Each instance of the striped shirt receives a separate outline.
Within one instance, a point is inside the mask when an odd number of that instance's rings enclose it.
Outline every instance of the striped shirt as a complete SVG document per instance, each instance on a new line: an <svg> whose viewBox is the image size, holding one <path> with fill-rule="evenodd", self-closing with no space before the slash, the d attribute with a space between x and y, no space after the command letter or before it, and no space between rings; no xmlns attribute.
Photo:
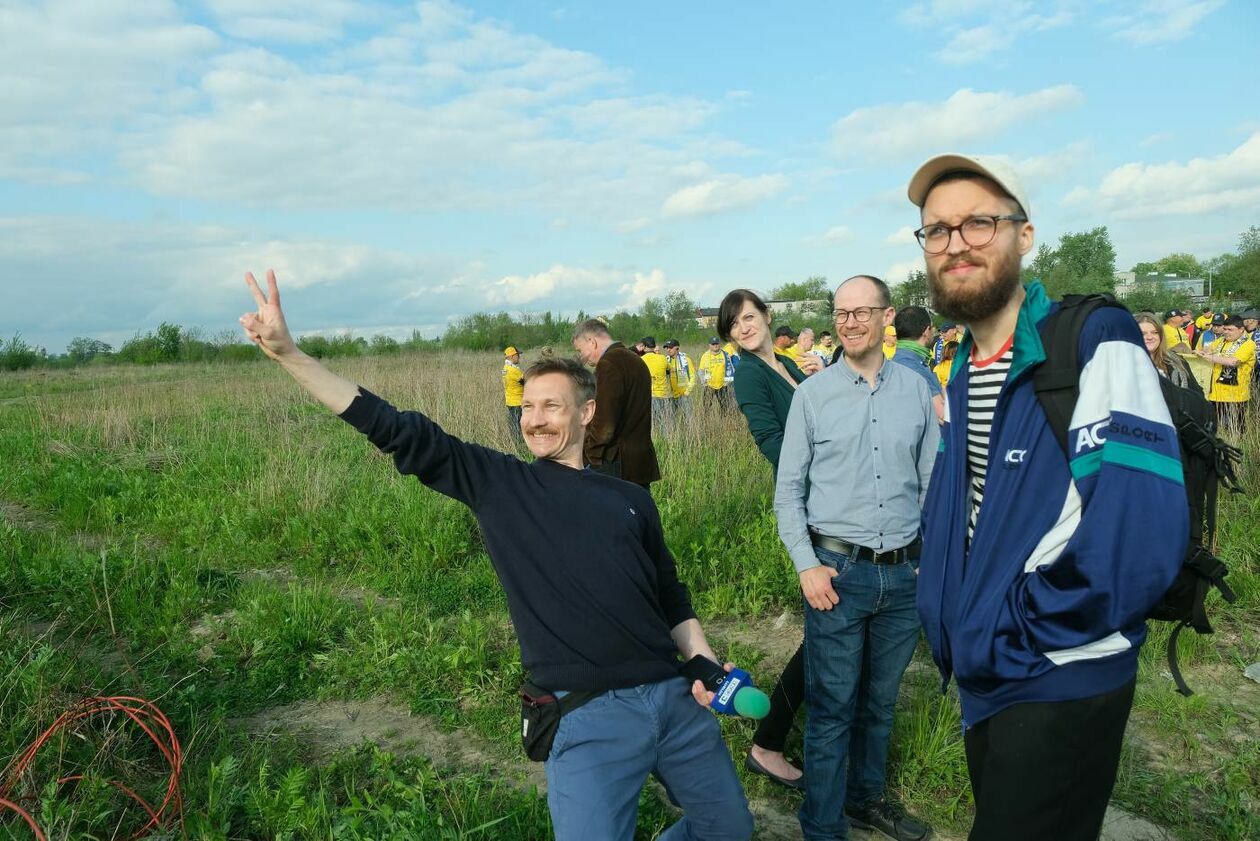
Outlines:
<svg viewBox="0 0 1260 841"><path fill-rule="evenodd" d="M971 493L971 508L968 526L968 542L972 538L983 499L987 470L990 436L998 396L1007 378L1013 359L1013 335L1007 341L997 356L986 360L977 360L973 352L969 368L967 436L968 441L967 454Z"/></svg>

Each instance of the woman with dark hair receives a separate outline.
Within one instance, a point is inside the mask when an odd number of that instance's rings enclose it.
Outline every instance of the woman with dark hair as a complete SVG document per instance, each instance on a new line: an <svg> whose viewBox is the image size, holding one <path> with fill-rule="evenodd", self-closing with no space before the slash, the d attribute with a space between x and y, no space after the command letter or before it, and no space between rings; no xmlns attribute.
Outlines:
<svg viewBox="0 0 1260 841"><path fill-rule="evenodd" d="M739 408L746 418L753 439L776 473L786 420L796 386L807 377L790 357L775 354L771 327L772 315L758 295L746 289L736 289L726 295L719 308L717 327L722 338L738 345L741 361L734 373L734 391ZM787 761L783 751L797 710L803 706L804 695L803 643L786 666L771 696L771 710L758 726L744 767L789 788L804 791L803 773Z"/></svg>
<svg viewBox="0 0 1260 841"><path fill-rule="evenodd" d="M1162 323L1151 312L1141 312L1134 315L1142 334L1144 345L1153 364L1159 373L1174 384L1203 394L1202 388L1192 373L1187 363L1176 353L1168 349Z"/></svg>

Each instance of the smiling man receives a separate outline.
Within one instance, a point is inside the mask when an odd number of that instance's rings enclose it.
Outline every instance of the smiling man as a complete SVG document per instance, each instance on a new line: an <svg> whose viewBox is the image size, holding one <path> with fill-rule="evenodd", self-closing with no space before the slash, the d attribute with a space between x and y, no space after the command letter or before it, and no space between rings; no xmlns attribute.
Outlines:
<svg viewBox="0 0 1260 841"><path fill-rule="evenodd" d="M1013 170L996 159L945 154L927 161L909 182L909 199L921 209L920 241L935 309L967 327L948 386L942 440L925 505L918 603L926 636L944 680L955 677L961 698L966 756L977 809L970 841L1096 841L1118 768L1122 739L1134 693L1138 651L1146 636L1145 617L1162 596L1181 566L1188 535L1188 515L1176 434L1134 318L1118 307L1100 307L1083 324L1079 342L1079 396L1067 435L1070 458L1059 443L1034 390L1033 372L1047 357L1037 328L1055 308L1039 282L1020 285L1020 263L1035 245L1028 198Z"/></svg>
<svg viewBox="0 0 1260 841"><path fill-rule="evenodd" d="M806 839L846 839L849 825L878 830L896 841L919 841L930 836L930 828L909 816L885 797L886 760L899 686L918 639L919 623L915 603L920 514L940 436L928 385L910 369L886 359L882 351L884 331L894 315L887 286L875 277L856 276L841 283L834 296L834 322L843 352L838 362L801 383L791 402L780 452L775 495L779 534L797 570L805 603L806 795L799 819Z"/></svg>
<svg viewBox="0 0 1260 841"><path fill-rule="evenodd" d="M550 692L591 692L595 697L562 717L546 765L548 800L557 839L633 839L640 792L649 773L657 775L684 816L658 837L666 839L747 839L752 833L752 817L715 718L702 707L712 699L699 682L689 685L679 674L679 661L701 654L715 661L665 542L657 509L645 489L583 467L584 432L596 411L591 372L572 359L538 361L524 373L521 428L534 462L458 440L419 412L400 412L382 399L331 372L297 348L285 323L274 273L268 272L268 296L262 293L251 274L245 277L259 308L240 317L246 335L311 394L393 458L400 473L416 475L425 485L468 506L474 512L492 563L504 590L524 666L532 682Z"/></svg>

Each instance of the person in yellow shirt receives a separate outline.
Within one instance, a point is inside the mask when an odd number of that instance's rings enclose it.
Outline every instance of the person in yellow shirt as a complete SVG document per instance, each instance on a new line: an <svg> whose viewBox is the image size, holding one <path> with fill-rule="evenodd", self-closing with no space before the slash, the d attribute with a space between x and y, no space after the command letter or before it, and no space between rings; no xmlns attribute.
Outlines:
<svg viewBox="0 0 1260 841"><path fill-rule="evenodd" d="M773 344L775 354L791 358L795 363L799 358L799 349L796 343L796 334L789 325L782 325L775 330Z"/></svg>
<svg viewBox="0 0 1260 841"><path fill-rule="evenodd" d="M701 383L705 386L706 399L717 403L719 409L726 410L732 408L731 385L733 381L737 356L722 348L720 341L716 336L709 340L708 350L699 358L698 370Z"/></svg>
<svg viewBox="0 0 1260 841"><path fill-rule="evenodd" d="M1165 313L1165 320L1163 328L1167 346L1169 351L1176 351L1187 352L1191 350L1189 339L1182 327L1183 317L1182 313L1176 310L1171 310Z"/></svg>
<svg viewBox="0 0 1260 841"><path fill-rule="evenodd" d="M505 359L502 370L502 381L510 431L517 442L524 442L521 427L523 388L523 374L520 364L521 357L518 349L513 346L508 346L504 351Z"/></svg>
<svg viewBox="0 0 1260 841"><path fill-rule="evenodd" d="M655 337L647 336L642 339L645 350L641 358L651 374L652 418L654 427L664 431L671 421L672 405L672 389L670 380L668 359L658 351Z"/></svg>
<svg viewBox="0 0 1260 841"><path fill-rule="evenodd" d="M696 366L687 354L680 349L679 341L670 338L664 345L667 361L673 401L672 411L675 418L682 417L689 419L693 416L689 397L697 382Z"/></svg>
<svg viewBox="0 0 1260 841"><path fill-rule="evenodd" d="M884 356L891 360L897 349L897 337L895 328L889 325L885 330L882 349Z"/></svg>
<svg viewBox="0 0 1260 841"><path fill-rule="evenodd" d="M1246 412L1257 355L1256 345L1244 329L1243 318L1231 315L1220 328L1220 337L1208 348L1200 349L1195 353L1213 364L1207 397L1216 407L1218 427L1241 435L1245 430Z"/></svg>
<svg viewBox="0 0 1260 841"><path fill-rule="evenodd" d="M937 376L943 390L947 386L953 363L959 347L959 342L950 340L946 342L943 347L941 359L932 369Z"/></svg>
<svg viewBox="0 0 1260 841"><path fill-rule="evenodd" d="M734 342L728 342L722 346L722 350L731 357L736 360L736 365L739 357L739 349Z"/></svg>

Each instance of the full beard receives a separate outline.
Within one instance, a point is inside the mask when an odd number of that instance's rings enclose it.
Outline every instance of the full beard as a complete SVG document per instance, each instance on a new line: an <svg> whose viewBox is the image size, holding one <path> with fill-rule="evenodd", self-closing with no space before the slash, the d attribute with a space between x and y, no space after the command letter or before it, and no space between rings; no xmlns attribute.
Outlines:
<svg viewBox="0 0 1260 841"><path fill-rule="evenodd" d="M927 276L933 308L949 319L966 324L972 324L985 321L1003 309L1020 286L1020 259L1017 253L1003 255L981 265L989 269L990 279L983 284L967 283L949 285L941 279L940 273L953 266L953 260L942 264L938 270L927 266Z"/></svg>

